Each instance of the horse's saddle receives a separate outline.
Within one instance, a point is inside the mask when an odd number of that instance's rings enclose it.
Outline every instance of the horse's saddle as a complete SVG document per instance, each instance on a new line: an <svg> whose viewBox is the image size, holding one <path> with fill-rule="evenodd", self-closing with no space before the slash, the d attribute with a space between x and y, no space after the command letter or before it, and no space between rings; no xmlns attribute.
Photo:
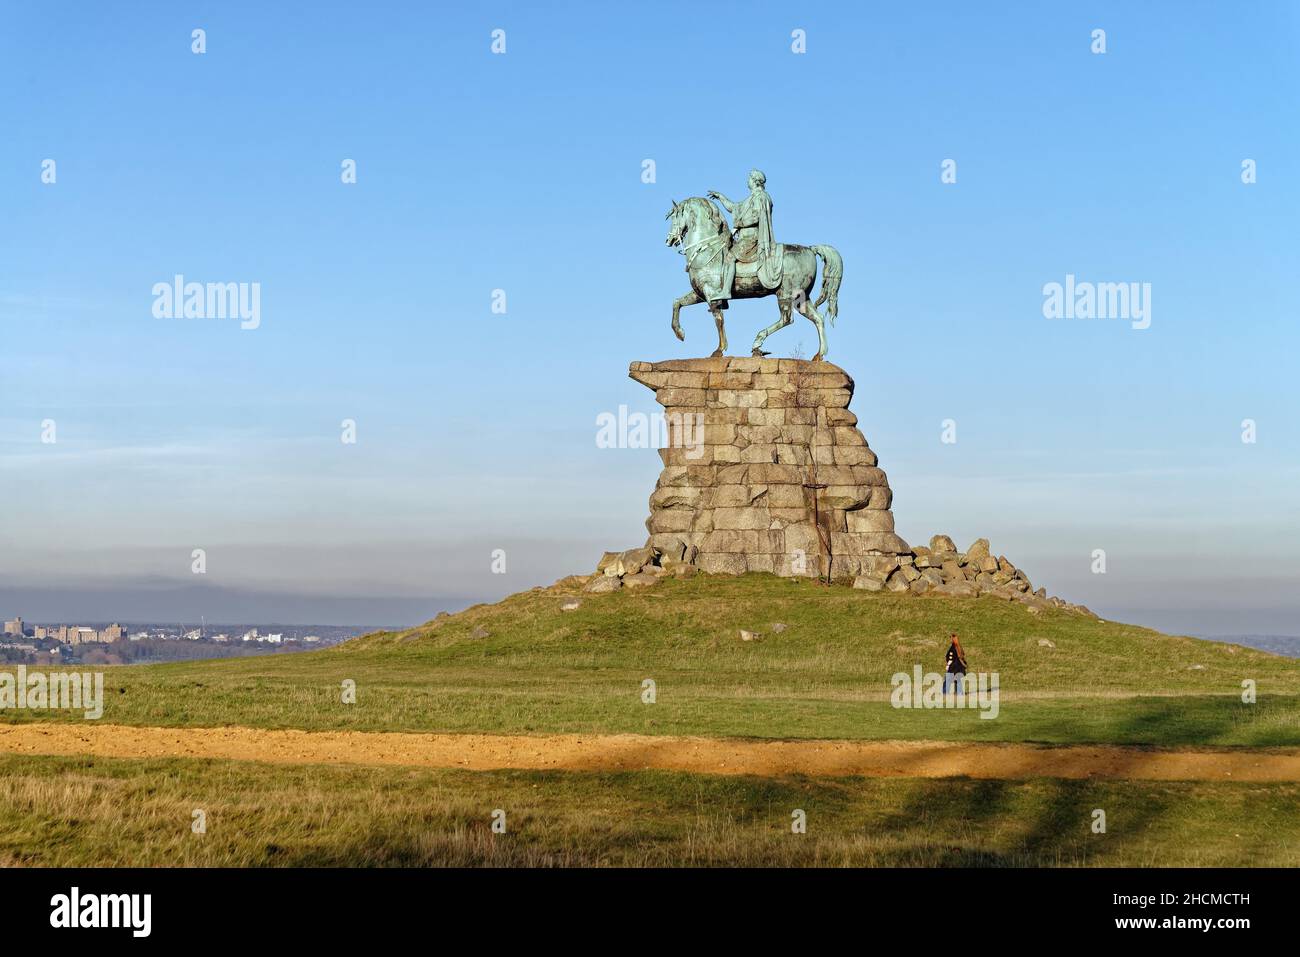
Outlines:
<svg viewBox="0 0 1300 957"><path fill-rule="evenodd" d="M774 248L772 254L765 260L757 260L750 262L736 261L735 266L736 278L752 278L757 276L764 287L770 289L775 288L780 285L783 273L783 258L784 246L778 243Z"/></svg>

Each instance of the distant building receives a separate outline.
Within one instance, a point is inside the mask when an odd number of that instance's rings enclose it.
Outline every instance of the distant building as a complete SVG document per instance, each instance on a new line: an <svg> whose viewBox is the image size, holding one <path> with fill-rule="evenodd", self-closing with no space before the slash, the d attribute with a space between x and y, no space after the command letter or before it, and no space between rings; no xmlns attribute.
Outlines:
<svg viewBox="0 0 1300 957"><path fill-rule="evenodd" d="M317 643L321 641L320 636L313 635L310 635L302 637L301 641L308 643Z"/></svg>
<svg viewBox="0 0 1300 957"><path fill-rule="evenodd" d="M276 644L282 643L283 639L282 633L274 633L272 634L268 634L258 640L263 640L267 643Z"/></svg>
<svg viewBox="0 0 1300 957"><path fill-rule="evenodd" d="M101 630L83 626L35 626L34 637L41 639L55 640L65 644L74 645L89 643L110 643L127 637L127 630L119 624L114 623ZM139 633L132 640L148 636Z"/></svg>
<svg viewBox="0 0 1300 957"><path fill-rule="evenodd" d="M67 643L75 645L98 642L98 632L92 628L81 626L77 626L67 629L68 636Z"/></svg>
<svg viewBox="0 0 1300 957"><path fill-rule="evenodd" d="M25 634L25 628L24 623L20 616L5 622L4 625L4 634L11 635L22 638Z"/></svg>

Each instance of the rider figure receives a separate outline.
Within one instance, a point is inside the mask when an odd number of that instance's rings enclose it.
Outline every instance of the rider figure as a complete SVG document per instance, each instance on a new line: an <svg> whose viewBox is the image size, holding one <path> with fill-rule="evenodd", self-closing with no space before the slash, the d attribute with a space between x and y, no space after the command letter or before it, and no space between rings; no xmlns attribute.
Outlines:
<svg viewBox="0 0 1300 957"><path fill-rule="evenodd" d="M711 304L724 309L732 293L737 263L759 262L759 278L766 288L774 288L780 284L782 249L774 240L772 228L772 199L765 189L765 175L756 169L750 172L748 180L750 195L738 204L716 191L709 191L708 197L717 201L732 215L734 232L731 248L725 251L720 295L717 300L711 300Z"/></svg>

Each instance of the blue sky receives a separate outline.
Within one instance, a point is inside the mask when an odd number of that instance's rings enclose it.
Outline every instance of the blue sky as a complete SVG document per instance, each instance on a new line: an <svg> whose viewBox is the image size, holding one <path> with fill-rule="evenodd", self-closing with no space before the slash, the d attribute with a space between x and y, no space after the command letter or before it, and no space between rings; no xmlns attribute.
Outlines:
<svg viewBox="0 0 1300 957"><path fill-rule="evenodd" d="M766 171L778 240L836 245L846 266L830 357L858 381L853 407L894 488L898 530L908 541L985 536L1041 583L1106 615L1186 632L1299 634L1297 325L1299 8L1293 4L859 5L722 4L703 21L698 6L314 4L310 11L259 3L5 4L0 25L0 610L32 619L281 618L399 623L592 568L601 549L639 545L659 462L654 450L596 448L595 417L620 405L653 412L651 393L626 378L627 362L705 355L716 345L704 307L684 310L685 345L669 333L670 302L687 289L680 258L662 246L669 201L715 189L740 198L751 166ZM261 283L261 324L154 318L152 286L179 273L194 281ZM1151 283L1152 324L1044 319L1042 287L1065 279ZM767 300L739 303L727 314L732 352L740 355L777 309ZM815 351L813 329L803 320L768 341L776 355ZM208 573L199 583L190 571L192 548L208 550ZM357 444L339 442L341 420L357 421ZM192 29L207 30L207 53L191 53ZM340 183L342 160L356 160L357 184ZM1107 574L1090 572L1094 548L1107 550ZM507 551L507 574L490 572L494 548ZM944 159L957 161L957 183L939 182ZM1242 160L1257 161L1258 182L1241 183ZM492 30L506 30L506 54L490 52ZM57 183L41 183L41 162L57 161ZM1258 442L1240 441L1244 418L1257 421ZM1106 30L1106 54L1089 51L1095 28ZM807 53L791 52L793 29L806 30ZM506 314L491 312L492 290L506 290ZM40 442L43 420L56 421L57 443ZM644 159L655 160L656 182L641 182ZM959 441L939 441L950 417Z"/></svg>

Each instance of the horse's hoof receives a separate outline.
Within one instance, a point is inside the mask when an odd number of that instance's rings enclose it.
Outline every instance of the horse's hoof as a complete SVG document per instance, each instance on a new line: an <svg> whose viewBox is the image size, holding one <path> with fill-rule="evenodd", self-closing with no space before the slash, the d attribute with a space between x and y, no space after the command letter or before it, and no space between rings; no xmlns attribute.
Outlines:
<svg viewBox="0 0 1300 957"><path fill-rule="evenodd" d="M684 341L684 334L680 327L674 326L672 330L674 334L680 341Z"/></svg>
<svg viewBox="0 0 1300 957"><path fill-rule="evenodd" d="M714 351L711 355L712 358L719 358L724 356L723 349L719 349Z"/></svg>
<svg viewBox="0 0 1300 957"><path fill-rule="evenodd" d="M814 356L811 360L813 362L821 362L824 358L823 354L819 352L819 353Z"/></svg>
<svg viewBox="0 0 1300 957"><path fill-rule="evenodd" d="M770 355L770 352L764 351L757 347L752 349L751 354L752 357L765 357Z"/></svg>

